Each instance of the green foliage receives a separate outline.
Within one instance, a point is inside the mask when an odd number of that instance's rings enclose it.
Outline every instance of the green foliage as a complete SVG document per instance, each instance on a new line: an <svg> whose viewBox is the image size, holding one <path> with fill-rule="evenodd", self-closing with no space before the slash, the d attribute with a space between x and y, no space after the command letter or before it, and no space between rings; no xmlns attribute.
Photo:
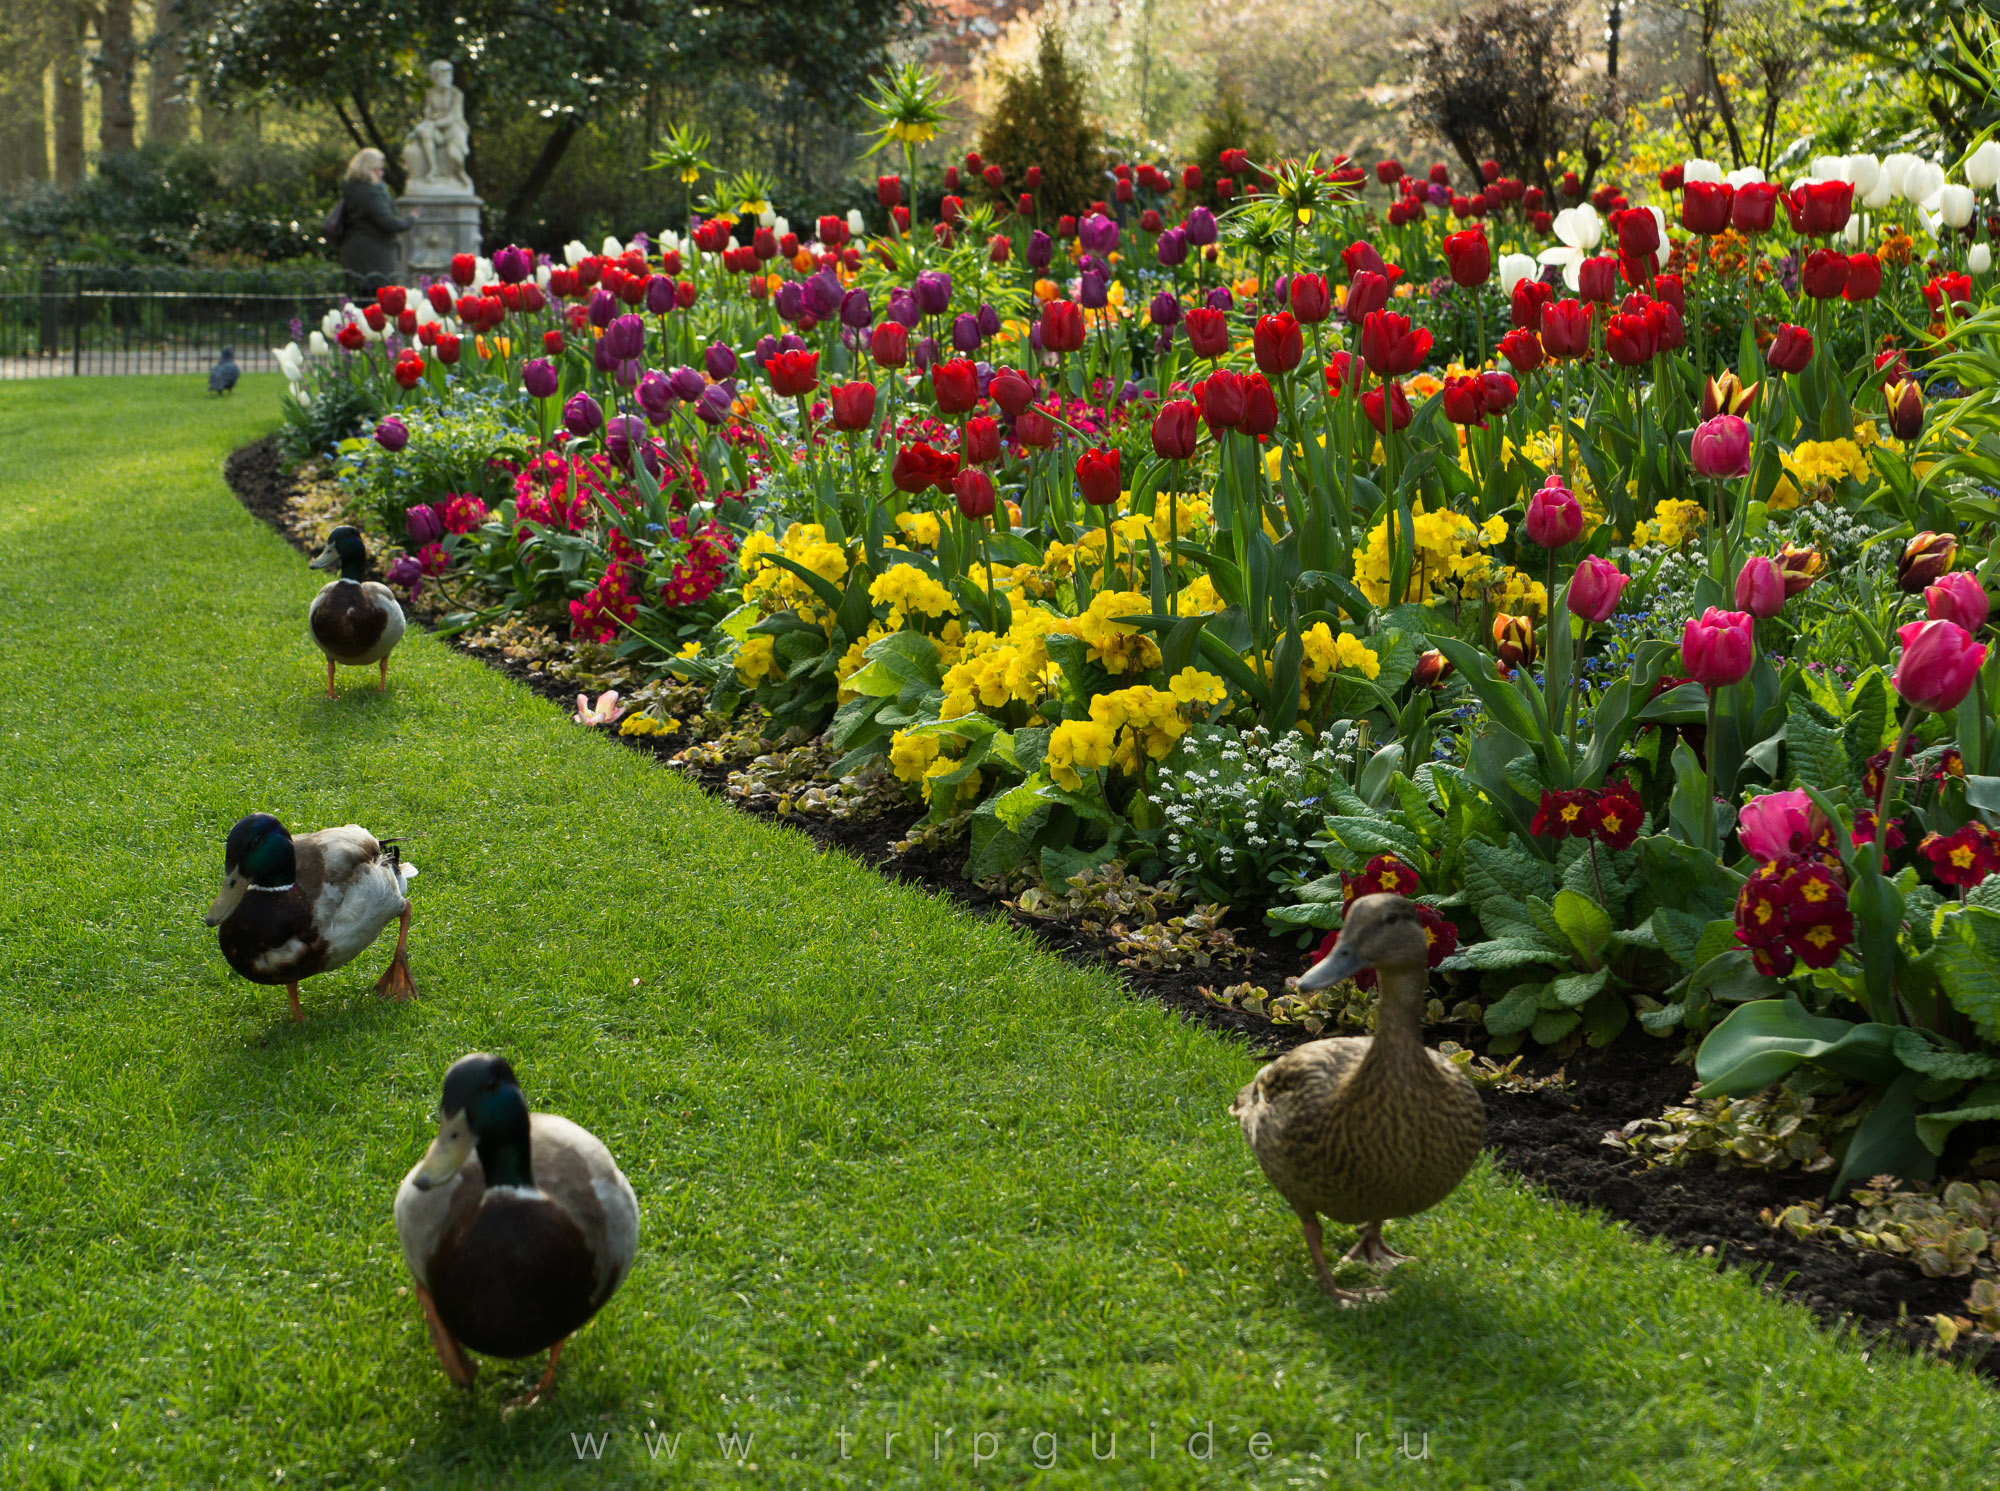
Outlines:
<svg viewBox="0 0 2000 1491"><path fill-rule="evenodd" d="M1879 62L1889 76L1914 82L1934 136L1949 158L1961 154L1979 133L2000 119L1994 91L1993 56L2000 33L1993 6L1985 0L1842 0L1825 8L1818 19L1828 39L1836 46ZM1898 140L1896 144L1919 145L1931 142Z"/></svg>
<svg viewBox="0 0 2000 1491"><path fill-rule="evenodd" d="M1254 167L1270 167L1278 159L1278 148L1269 130L1252 118L1234 84L1223 83L1208 110L1204 113L1191 158L1202 170L1202 188L1188 203L1202 202L1219 209L1229 204L1215 191L1218 178L1230 174L1221 168L1220 155L1226 149L1245 149ZM1241 197L1246 181L1236 180L1237 200Z"/></svg>
<svg viewBox="0 0 2000 1491"><path fill-rule="evenodd" d="M1010 182L1019 182L1029 167L1039 166L1043 174L1036 205L1048 216L1081 211L1093 201L1109 196L1102 132L1087 110L1085 77L1067 53L1059 30L1053 25L1042 26L1035 62L1006 76L978 140L980 153L1003 167Z"/></svg>

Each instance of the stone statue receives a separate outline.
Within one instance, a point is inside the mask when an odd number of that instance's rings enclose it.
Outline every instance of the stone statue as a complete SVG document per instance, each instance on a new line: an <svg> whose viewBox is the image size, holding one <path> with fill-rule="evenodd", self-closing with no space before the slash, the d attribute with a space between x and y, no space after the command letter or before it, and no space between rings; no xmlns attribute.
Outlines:
<svg viewBox="0 0 2000 1491"><path fill-rule="evenodd" d="M427 68L431 83L424 95L424 114L411 132L401 157L407 177L406 195L413 197L471 197L475 194L464 167L470 143L462 91L453 84L454 68L448 60L436 60Z"/></svg>

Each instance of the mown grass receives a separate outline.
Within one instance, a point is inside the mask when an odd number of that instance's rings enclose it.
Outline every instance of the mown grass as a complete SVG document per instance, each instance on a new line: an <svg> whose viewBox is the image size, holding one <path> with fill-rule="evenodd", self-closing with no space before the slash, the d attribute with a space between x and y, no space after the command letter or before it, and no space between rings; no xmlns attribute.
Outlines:
<svg viewBox="0 0 2000 1491"><path fill-rule="evenodd" d="M749 1446L730 1478L771 1485L1371 1486L1418 1475L1446 1487L1930 1485L1994 1462L2000 1430L1988 1390L1959 1372L1841 1343L1752 1286L1541 1200L1483 1165L1447 1204L1392 1234L1418 1255L1380 1307L1343 1312L1315 1294L1294 1219L1266 1186L1224 1110L1253 1058L990 925L738 815L422 634L403 643L386 698L353 673L330 704L302 620L317 575L234 503L218 473L226 451L272 427L276 383L252 376L226 404L175 378L6 386L0 402L0 1092L0 1483L13 1486L716 1484L730 1461L717 1436ZM641 1257L622 1293L570 1346L552 1402L506 1412L538 1364L489 1364L473 1394L453 1390L430 1354L389 1218L396 1180L424 1145L447 1062L481 1046L511 1055L535 1104L574 1117L608 1140L642 1200ZM287 1024L282 993L236 979L201 922L230 822L261 807L302 828L352 820L403 837L420 868L412 953L422 1001L393 1008L368 990L388 950L306 986L307 1024ZM1211 1458L1190 1455L1189 1434L1213 1425Z"/></svg>

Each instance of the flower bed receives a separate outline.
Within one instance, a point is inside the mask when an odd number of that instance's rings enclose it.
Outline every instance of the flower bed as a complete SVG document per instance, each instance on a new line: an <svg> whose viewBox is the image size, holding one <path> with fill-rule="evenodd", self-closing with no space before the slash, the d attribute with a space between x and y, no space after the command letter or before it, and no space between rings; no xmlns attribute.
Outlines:
<svg viewBox="0 0 2000 1491"><path fill-rule="evenodd" d="M1311 1032L1367 1017L1348 993L1318 1005L1229 968L1229 941L1303 963L1357 893L1396 888L1426 907L1439 981L1434 1009L1494 1055L1693 1047L1699 1095L1672 1120L1703 1142L1626 1145L1667 1160L1714 1148L1715 1098L1746 1099L1728 1133L1762 1156L1787 1149L1762 1125L1811 1101L1842 1111L1815 1172L1842 1193L1880 1173L1919 1183L1995 1173L2000 1102L2000 741L1992 728L1983 572L1994 533L2000 318L1979 290L1991 253L1977 195L1927 161L1824 160L1789 190L1689 161L1635 207L1613 188L1561 208L1497 178L1469 197L1382 163L1386 214L1350 162L1234 163L1258 187L1217 219L1158 166L1124 168L1115 205L1049 225L1000 188L917 224L888 176L872 209L797 234L755 202L669 235L544 262L517 248L330 314L314 349L287 349L293 426L408 596L435 625L587 698L577 714L705 772L748 805L829 822L895 818L896 842L1029 915L1109 885L1171 886L1176 899L1101 925L1131 968L1214 962L1211 1003ZM1990 192L1986 154L1963 165Z"/></svg>

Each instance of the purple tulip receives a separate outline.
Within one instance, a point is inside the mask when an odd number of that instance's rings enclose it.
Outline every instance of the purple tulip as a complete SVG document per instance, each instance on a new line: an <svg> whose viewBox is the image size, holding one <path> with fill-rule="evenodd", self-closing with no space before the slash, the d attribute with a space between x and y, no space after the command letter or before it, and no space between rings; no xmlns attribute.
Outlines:
<svg viewBox="0 0 2000 1491"><path fill-rule="evenodd" d="M589 436L603 427L604 417L602 409L588 393L579 391L565 404L563 410L563 422L566 430L572 435L580 438Z"/></svg>
<svg viewBox="0 0 2000 1491"><path fill-rule="evenodd" d="M888 318L906 331L915 330L917 323L924 319L924 313L917 309L917 298L899 285L889 292Z"/></svg>
<svg viewBox="0 0 2000 1491"><path fill-rule="evenodd" d="M964 353L970 353L978 349L982 341L976 317L971 313L960 313L954 320L951 331L951 343L955 350Z"/></svg>
<svg viewBox="0 0 2000 1491"><path fill-rule="evenodd" d="M1281 307L1287 305L1289 299L1290 275L1280 275L1271 286L1272 303Z"/></svg>
<svg viewBox="0 0 2000 1491"><path fill-rule="evenodd" d="M594 365L597 371L608 374L612 372L616 364L604 339L600 338L594 342L592 353Z"/></svg>
<svg viewBox="0 0 2000 1491"><path fill-rule="evenodd" d="M671 374L670 384L672 396L687 402L698 400L706 390L706 381L699 371L688 365L682 365Z"/></svg>
<svg viewBox="0 0 2000 1491"><path fill-rule="evenodd" d="M533 272L534 266L532 254L524 248L509 245L494 252L492 262L496 276L502 283L517 284L527 280Z"/></svg>
<svg viewBox="0 0 2000 1491"><path fill-rule="evenodd" d="M600 287L594 291L590 300L588 318L592 325L601 329L607 327L619 313L619 299L604 288Z"/></svg>
<svg viewBox="0 0 2000 1491"><path fill-rule="evenodd" d="M728 383L716 383L708 387L694 407L697 417L710 426L720 426L729 416L734 395Z"/></svg>
<svg viewBox="0 0 2000 1491"><path fill-rule="evenodd" d="M389 567L386 577L389 584L406 589L413 600L421 589L423 570L421 563L412 555L405 554L398 557Z"/></svg>
<svg viewBox="0 0 2000 1491"><path fill-rule="evenodd" d="M839 318L843 327L858 330L866 330L871 326L873 319L873 308L866 290L856 288L847 291L840 301Z"/></svg>
<svg viewBox="0 0 2000 1491"><path fill-rule="evenodd" d="M912 287L913 297L920 312L925 315L940 315L948 310L952 293L952 281L946 272L935 270L928 270L918 275Z"/></svg>
<svg viewBox="0 0 2000 1491"><path fill-rule="evenodd" d="M407 428L400 419L392 415L380 420L373 434L379 446L391 454L399 452L407 445L409 437Z"/></svg>
<svg viewBox="0 0 2000 1491"><path fill-rule="evenodd" d="M433 505L419 503L411 505L405 512L404 521L408 542L411 546L419 548L442 539L444 531L443 523Z"/></svg>
<svg viewBox="0 0 2000 1491"><path fill-rule="evenodd" d="M1208 291L1204 302L1207 308L1227 312L1234 309L1234 299L1228 288L1221 286L1215 286Z"/></svg>
<svg viewBox="0 0 2000 1491"><path fill-rule="evenodd" d="M614 362L626 362L636 360L644 354L646 331L644 320L634 313L617 316L607 327L602 340Z"/></svg>
<svg viewBox="0 0 2000 1491"><path fill-rule="evenodd" d="M919 374L925 373L939 360L939 347L935 338L927 336L919 340L913 350L912 357L913 365Z"/></svg>
<svg viewBox="0 0 2000 1491"><path fill-rule="evenodd" d="M675 307L675 283L664 276L655 275L649 279L646 286L646 303L649 313L663 317Z"/></svg>
<svg viewBox="0 0 2000 1491"><path fill-rule="evenodd" d="M805 292L797 281L786 281L780 285L773 298L774 308L781 319L787 322L796 322L805 309Z"/></svg>
<svg viewBox="0 0 2000 1491"><path fill-rule="evenodd" d="M1001 329L1001 323L996 308L989 302L982 302L976 313L976 322L982 338L991 338L998 335Z"/></svg>
<svg viewBox="0 0 2000 1491"><path fill-rule="evenodd" d="M733 376L737 368L738 359L733 350L726 344L718 341L710 344L704 353L704 365L710 377L719 381Z"/></svg>
<svg viewBox="0 0 2000 1491"><path fill-rule="evenodd" d="M1159 237L1156 247L1158 261L1162 267L1173 268L1185 262L1189 246L1188 236L1185 230L1179 227L1165 229Z"/></svg>
<svg viewBox="0 0 2000 1491"><path fill-rule="evenodd" d="M676 396L668 376L657 370L649 370L640 378L636 391L637 400L646 411L649 418L655 423L665 422L670 416L672 402Z"/></svg>
<svg viewBox="0 0 2000 1491"><path fill-rule="evenodd" d="M1448 186L1436 183L1431 183L1428 189L1428 194L1431 204L1440 207L1447 206L1452 198Z"/></svg>
<svg viewBox="0 0 2000 1491"><path fill-rule="evenodd" d="M823 269L805 282L804 291L808 307L816 318L823 321L834 315L842 306L844 294L838 278L831 269Z"/></svg>
<svg viewBox="0 0 2000 1491"><path fill-rule="evenodd" d="M1053 241L1046 232L1036 228L1031 234L1025 254L1025 261L1030 269L1037 272L1048 269L1053 260Z"/></svg>
<svg viewBox="0 0 2000 1491"><path fill-rule="evenodd" d="M1086 309L1100 309L1108 305L1108 278L1099 270L1094 268L1084 272L1080 277L1079 290L1079 304Z"/></svg>
<svg viewBox="0 0 2000 1491"><path fill-rule="evenodd" d="M636 416L622 415L612 419L606 427L604 439L606 451L619 467L628 471L632 469L632 453L635 447L639 450L648 470L657 476L662 468L659 454L648 435L645 422Z"/></svg>
<svg viewBox="0 0 2000 1491"><path fill-rule="evenodd" d="M989 396L990 386L996 371L991 364L983 360L975 363L975 371L980 397L984 398Z"/></svg>
<svg viewBox="0 0 2000 1491"><path fill-rule="evenodd" d="M1084 218L1079 225L1079 236L1086 249L1097 254L1107 254L1116 249L1120 237L1118 224L1103 213L1092 213Z"/></svg>
<svg viewBox="0 0 2000 1491"><path fill-rule="evenodd" d="M552 363L542 357L525 362L522 369L523 386L529 395L538 399L551 397L558 391L559 377Z"/></svg>
<svg viewBox="0 0 2000 1491"><path fill-rule="evenodd" d="M1040 323L1038 319L1030 328L1029 338L1030 348L1037 358L1043 355L1045 350L1042 337Z"/></svg>
<svg viewBox="0 0 2000 1491"><path fill-rule="evenodd" d="M782 349L776 337L768 334L761 337L751 355L751 360L760 370L766 367L770 359L776 356Z"/></svg>
<svg viewBox="0 0 2000 1491"><path fill-rule="evenodd" d="M1193 247L1202 248L1215 244L1218 237L1216 220L1212 212L1205 206L1197 206L1188 213L1184 226L1188 243Z"/></svg>
<svg viewBox="0 0 2000 1491"><path fill-rule="evenodd" d="M1149 316L1153 325L1163 328L1172 328L1182 320L1182 306L1173 292L1163 290L1154 296L1149 307Z"/></svg>

